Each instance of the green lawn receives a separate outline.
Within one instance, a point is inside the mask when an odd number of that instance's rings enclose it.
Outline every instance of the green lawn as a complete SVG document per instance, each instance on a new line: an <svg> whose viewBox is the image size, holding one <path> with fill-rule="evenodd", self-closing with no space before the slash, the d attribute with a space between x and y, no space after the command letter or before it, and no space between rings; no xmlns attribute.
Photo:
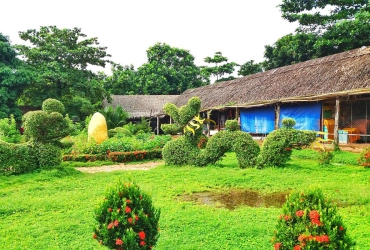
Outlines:
<svg viewBox="0 0 370 250"><path fill-rule="evenodd" d="M340 203L339 213L348 229L351 237L357 242L356 249L370 249L370 169L352 165L338 164L323 167L318 165L314 159L303 159L301 152L296 154L285 168L251 169L238 169L235 154L230 153L218 164L202 168L185 166L179 167L162 165L149 171L119 171L107 173L84 174L69 168L19 176L0 177L0 249L103 249L92 237L92 229L94 225L93 212L95 207L103 197L107 185L111 185L120 178L133 178L143 190L152 195L155 206L161 209L160 229L161 234L156 249L273 249L270 242L281 208L256 208L244 206L231 210L211 205L205 205L183 200L181 195L207 191L219 193L236 188L256 190L266 194L276 192L302 189L312 184L320 185L327 197Z"/></svg>

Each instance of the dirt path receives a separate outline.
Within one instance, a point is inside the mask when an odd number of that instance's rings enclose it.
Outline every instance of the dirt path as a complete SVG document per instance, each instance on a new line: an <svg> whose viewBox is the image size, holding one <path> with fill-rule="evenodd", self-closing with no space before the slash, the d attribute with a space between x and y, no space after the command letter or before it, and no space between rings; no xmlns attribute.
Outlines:
<svg viewBox="0 0 370 250"><path fill-rule="evenodd" d="M117 165L110 165L94 167L79 167L75 169L77 170L86 173L87 173L108 172L121 170L119 171L138 170L149 170L163 163L162 161L158 162L149 162L138 164L126 164L122 163Z"/></svg>

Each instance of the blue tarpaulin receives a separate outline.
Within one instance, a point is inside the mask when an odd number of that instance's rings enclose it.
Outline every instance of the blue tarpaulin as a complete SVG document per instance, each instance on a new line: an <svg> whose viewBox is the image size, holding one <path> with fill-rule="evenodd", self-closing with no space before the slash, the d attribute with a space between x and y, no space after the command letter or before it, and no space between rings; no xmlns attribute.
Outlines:
<svg viewBox="0 0 370 250"><path fill-rule="evenodd" d="M322 106L322 102L313 102L309 103L305 103L283 104L280 108L280 119L279 127L281 127L281 122L283 118L293 118L296 122L295 129L302 130L311 130L320 131L320 122ZM274 130L275 114L274 106L268 106L264 107L260 107L245 109L240 110L240 119L241 127L242 131L250 133L259 133L266 134L271 132Z"/></svg>
<svg viewBox="0 0 370 250"><path fill-rule="evenodd" d="M246 109L242 109L240 112L240 119L241 127L242 131L250 133L262 133L264 134L272 132L274 129L275 112L273 106L268 106L266 107L262 107Z"/></svg>
<svg viewBox="0 0 370 250"><path fill-rule="evenodd" d="M310 130L321 131L320 126L320 122L322 106L322 102L313 102L311 103L303 103L285 104L281 106L280 111L280 122L279 127L281 127L281 123L282 119L287 118L293 118L296 122L295 129L302 130Z"/></svg>

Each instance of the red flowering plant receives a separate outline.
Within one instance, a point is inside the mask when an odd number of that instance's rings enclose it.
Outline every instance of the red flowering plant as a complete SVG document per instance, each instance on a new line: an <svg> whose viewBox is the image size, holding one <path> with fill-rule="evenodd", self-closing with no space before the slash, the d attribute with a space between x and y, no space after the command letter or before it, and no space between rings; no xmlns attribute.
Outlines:
<svg viewBox="0 0 370 250"><path fill-rule="evenodd" d="M155 246L159 236L159 232L158 223L160 215L160 210L153 208L151 197L143 192L138 185L131 181L126 183L119 180L115 186L111 187L107 190L105 198L95 210L95 218L97 222L94 229L93 238L99 241L99 243L111 249L131 250L134 249L151 249Z"/></svg>
<svg viewBox="0 0 370 250"><path fill-rule="evenodd" d="M370 147L365 147L367 148L364 148L360 155L360 158L359 156L358 160L359 165L366 167L370 167Z"/></svg>
<svg viewBox="0 0 370 250"><path fill-rule="evenodd" d="M324 198L323 192L318 187L311 187L303 192L295 192L289 195L288 199L283 206L283 213L279 217L274 236L272 240L274 250L279 250L292 249L296 250L311 249L319 250L324 249L351 249L355 243L348 237L346 228L343 223L341 217L337 213L337 208L333 203L327 202Z"/></svg>

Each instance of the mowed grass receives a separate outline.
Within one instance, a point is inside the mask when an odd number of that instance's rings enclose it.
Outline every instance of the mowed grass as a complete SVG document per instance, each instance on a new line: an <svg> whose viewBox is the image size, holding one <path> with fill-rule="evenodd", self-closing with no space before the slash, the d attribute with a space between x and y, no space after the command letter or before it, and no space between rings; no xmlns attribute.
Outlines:
<svg viewBox="0 0 370 250"><path fill-rule="evenodd" d="M145 192L151 194L155 206L161 209L160 228L160 236L156 249L272 249L271 240L281 208L269 208L240 206L233 210L182 200L182 195L208 191L220 193L237 188L255 190L265 194L283 191L301 190L313 184L321 186L327 198L332 199L340 204L338 211L348 229L349 235L357 242L356 249L370 249L370 169L352 165L338 164L322 167L314 159L302 159L305 153L297 152L285 168L249 169L238 169L235 153L229 153L220 163L202 168L186 166L180 167L162 165L148 171L118 171L107 173L84 174L67 167L55 170L18 176L0 177L0 249L105 249L92 239L94 223L94 209L104 197L106 187L113 184L119 179L133 178Z"/></svg>

